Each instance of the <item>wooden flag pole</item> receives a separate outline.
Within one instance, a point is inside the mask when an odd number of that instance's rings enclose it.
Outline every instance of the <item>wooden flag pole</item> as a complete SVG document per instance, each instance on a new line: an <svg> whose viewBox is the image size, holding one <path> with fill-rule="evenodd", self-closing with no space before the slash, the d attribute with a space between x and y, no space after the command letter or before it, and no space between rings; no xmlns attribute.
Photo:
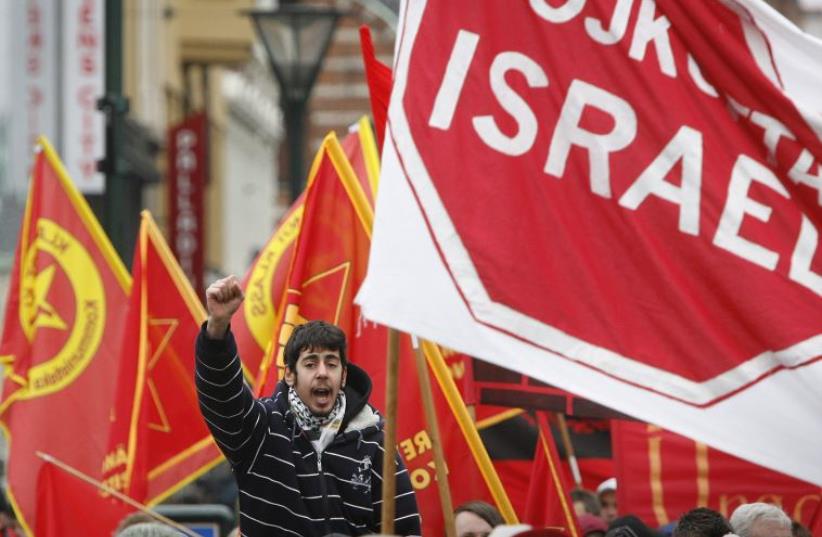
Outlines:
<svg viewBox="0 0 822 537"><path fill-rule="evenodd" d="M437 484L445 526L446 537L456 537L456 532L452 501L447 476L447 471L437 418L433 398L427 362L420 345L415 345L415 351L416 363L425 415L434 455Z"/></svg>
<svg viewBox="0 0 822 537"><path fill-rule="evenodd" d="M582 488L581 474L570 437L569 431L566 423L565 416L562 412L556 412L556 416L564 449L566 454L576 487L578 488Z"/></svg>
<svg viewBox="0 0 822 537"><path fill-rule="evenodd" d="M175 521L164 516L152 510L143 504L91 477L48 454L36 450L35 454L40 458L46 462L52 464L71 475L107 493L130 506L167 525L177 530L190 537L200 537L199 534Z"/></svg>
<svg viewBox="0 0 822 537"><path fill-rule="evenodd" d="M381 517L383 534L390 535L394 533L396 482L396 435L398 376L399 344L399 334L396 330L388 328L388 341L386 369L386 393L384 439L384 452L382 472L382 502Z"/></svg>

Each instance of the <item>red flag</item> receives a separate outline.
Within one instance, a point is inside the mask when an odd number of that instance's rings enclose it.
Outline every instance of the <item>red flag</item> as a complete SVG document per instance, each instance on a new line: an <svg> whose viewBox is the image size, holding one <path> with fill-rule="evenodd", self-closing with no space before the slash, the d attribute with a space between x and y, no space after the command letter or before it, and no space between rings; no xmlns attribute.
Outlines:
<svg viewBox="0 0 822 537"><path fill-rule="evenodd" d="M777 504L791 517L809 527L813 526L813 518L822 505L822 498L819 487L750 463L658 427L640 422L614 420L612 430L620 512L629 512L635 514L654 527L669 523L695 506L706 506L728 517L741 503L764 502Z"/></svg>
<svg viewBox="0 0 822 537"><path fill-rule="evenodd" d="M810 524L809 529L812 535L822 535L822 500L817 508L816 514ZM822 496L822 490L820 490L820 496Z"/></svg>
<svg viewBox="0 0 822 537"><path fill-rule="evenodd" d="M26 533L40 537L72 535L81 527L86 534L107 535L125 511L119 503L104 499L94 487L41 460L36 452L45 452L98 481L103 477L110 420L119 416L113 415L116 383L130 280L129 275L86 203L73 184L47 140L40 138L12 273L0 351L7 368L0 407L0 418L9 442L9 456L7 462L9 498Z"/></svg>
<svg viewBox="0 0 822 537"><path fill-rule="evenodd" d="M489 455L516 512L525 514L530 484L533 478L533 468L539 441L539 428L530 415L521 409L490 406L481 404L476 407L477 426ZM605 479L614 475L611 453L610 429L607 420L591 420L566 417L572 445L578 462L584 488L593 490ZM572 472L561 443L561 435L557 429L552 427L553 443L557 446L561 461L562 476L565 483L573 483Z"/></svg>
<svg viewBox="0 0 822 537"><path fill-rule="evenodd" d="M361 25L360 32L361 48L369 90L371 106L376 132L378 149L382 148L384 138L388 107L390 99L392 80L391 69L377 59L370 30L367 26Z"/></svg>
<svg viewBox="0 0 822 537"><path fill-rule="evenodd" d="M537 412L537 419L539 430L539 435L535 452L524 518L525 522L536 527L562 527L569 536L576 537L581 536L573 506L559 460L557 451L548 421L547 416L544 412Z"/></svg>
<svg viewBox="0 0 822 537"><path fill-rule="evenodd" d="M288 273L292 260L295 242L299 232L303 215L305 194L302 194L292 205L282 218L281 222L244 277L242 283L246 298L239 315L234 318L232 327L247 376L255 381L258 386L266 378L267 370L260 370L266 353L271 351L272 339L272 327L281 325L281 312L280 307L286 287ZM376 189L379 167L372 134L368 120L364 118L358 122L355 131L346 136L342 142L342 146L372 207Z"/></svg>
<svg viewBox="0 0 822 537"><path fill-rule="evenodd" d="M266 354L271 351L273 328L278 325L281 314L280 306L287 284L288 273L291 263L304 209L304 193L292 205L282 218L280 224L255 260L243 279L242 284L246 298L238 315L233 318L232 327L243 361L243 365L247 378L256 379L258 385L265 377L265 371L260 371Z"/></svg>
<svg viewBox="0 0 822 537"><path fill-rule="evenodd" d="M822 293L822 250L819 246L822 145L813 130L822 111L822 44L798 31L762 2L545 2L490 3L477 10L469 0L405 3L398 43L374 237L367 278L357 298L368 318L413 332L454 349L512 369L618 411L673 430L768 467L822 485L822 423L813 411L822 406ZM760 412L760 401L767 401L773 412ZM786 414L804 425L797 429Z"/></svg>
<svg viewBox="0 0 822 537"><path fill-rule="evenodd" d="M277 373L282 366L282 347L295 326L309 319L323 319L338 325L349 335L349 358L369 373L373 383L371 402L379 407L385 399L385 366L386 332L384 328L363 321L353 302L353 297L363 278L369 252L372 209L362 187L335 137L331 134L325 139L313 166L306 195L305 211L293 260L278 339L281 348L272 349L272 361L276 356L277 369L271 367L263 392L270 392L279 377ZM473 426L442 358L433 346L425 346L425 350L432 368L434 395L455 503L478 498L495 501L511 518L515 517L488 461L483 472L477 462L485 452ZM430 437L423 417L416 369L409 337L403 336L401 345L398 432L398 448L406 463L423 519L424 533L436 533L441 530L443 522L437 489L434 481L435 471Z"/></svg>
<svg viewBox="0 0 822 537"><path fill-rule="evenodd" d="M330 133L325 139L312 165L307 187L302 220L297 239L281 314L274 344L267 358L276 369L265 364L263 369L269 369L261 391L270 391L281 377L283 348L294 326L310 319L323 319L338 325L350 336L357 333L357 318L351 304L357 283L364 277L365 264L357 261L368 253L372 211L361 186L334 135Z"/></svg>
<svg viewBox="0 0 822 537"><path fill-rule="evenodd" d="M129 320L124 339L121 373L119 378L117 419L112 427L109 452L116 463L106 469L110 486L149 506L157 503L221 461L222 457L203 421L191 418L198 413L196 392L193 381L194 357L190 348L206 316L203 308L193 289L148 212L144 211L134 258Z"/></svg>

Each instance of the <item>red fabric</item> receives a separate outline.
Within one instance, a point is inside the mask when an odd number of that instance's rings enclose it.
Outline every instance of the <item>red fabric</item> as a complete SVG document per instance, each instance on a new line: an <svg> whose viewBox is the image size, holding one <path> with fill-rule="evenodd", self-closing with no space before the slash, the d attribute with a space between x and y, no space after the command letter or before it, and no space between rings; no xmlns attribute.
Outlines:
<svg viewBox="0 0 822 537"><path fill-rule="evenodd" d="M822 158L822 142L780 87L782 82L776 69L777 80L773 81L766 77L751 54L747 44L749 39L739 31L740 19L746 19L744 3L736 6L712 2L700 4L697 10L676 0L659 0L657 4L660 12L670 21L678 37L698 62L703 73L722 93L733 96L735 100L744 105L755 105L755 109L777 118L789 128L801 145L811 151L818 161ZM778 163L782 172L787 172L789 166L786 158L779 158ZM790 152L795 160L798 145L793 143ZM753 32L761 34L761 30L754 27ZM738 18L733 12L734 9L741 14ZM766 60L773 64L773 57Z"/></svg>
<svg viewBox="0 0 822 537"><path fill-rule="evenodd" d="M822 152L792 104L758 72L747 50L741 20L722 2L664 2L665 13L679 13L664 42L672 50L669 63L653 43L639 53L631 44L632 26L619 44L607 47L590 36L591 23L611 20L608 2L577 3L580 9L543 7L541 11L571 13L561 22L536 14L545 3L501 3L479 10L464 2L427 3L418 26L400 35L413 44L399 97L392 105L393 136L400 158L443 259L469 310L483 325L562 355L625 383L696 406L710 405L784 368L808 365L819 357L814 347L756 374L743 370L710 382L760 354L811 341L819 332L819 286L812 274L800 282L798 258L805 258L819 277L819 253L811 234L822 227L816 191L778 172L796 163L802 146L785 136L780 140L774 184L762 184L771 173L761 127L728 112L728 96L785 122L819 161ZM692 48L705 62L706 74L716 84L719 98L698 89L687 57ZM744 213L739 235L734 228L734 199L748 198L766 206L770 219ZM630 22L642 31L662 14L635 15L654 3L634 1ZM742 237L774 253L767 262L739 246ZM690 201L665 199L687 184L695 188ZM606 137L613 146L607 151L590 137ZM796 247L803 228L808 244ZM500 19L517 32L500 31ZM649 190L648 178L655 178L658 191ZM750 194L744 180L754 176ZM677 26L682 18L696 23Z"/></svg>
<svg viewBox="0 0 822 537"><path fill-rule="evenodd" d="M233 318L232 327L247 376L259 387L268 372L259 370L272 343L272 327L281 322L283 296L287 287L287 279L304 212L305 192L292 205L281 219L275 231L260 252L243 278L242 285L246 298L238 315ZM355 173L372 206L374 197L364 159L364 138L358 132L348 134L342 142L343 149L350 160Z"/></svg>
<svg viewBox="0 0 822 537"><path fill-rule="evenodd" d="M560 466L558 455L546 414L538 411L537 416L539 435L535 452L523 521L535 527L562 527L571 537L580 537L581 535L566 481Z"/></svg>
<svg viewBox="0 0 822 537"><path fill-rule="evenodd" d="M109 453L114 454L116 463L107 467L107 475L111 485L142 503L154 504L216 464L222 457L203 421L199 419L196 389L192 381L194 373L194 356L190 348L205 318L203 307L186 277L172 256L168 246L148 213L144 213L133 263L133 280L128 324L124 340L115 419L112 428Z"/></svg>
<svg viewBox="0 0 822 537"><path fill-rule="evenodd" d="M810 524L809 530L810 530L812 535L817 536L822 535L822 502L821 500L818 506L814 517ZM822 490L820 490L820 496L822 499Z"/></svg>
<svg viewBox="0 0 822 537"><path fill-rule="evenodd" d="M205 239L205 190L208 179L209 138L208 134L209 124L205 112L198 112L168 129L167 144L168 172L167 176L168 194L168 219L169 243L183 271L200 297L204 295Z"/></svg>
<svg viewBox="0 0 822 537"><path fill-rule="evenodd" d="M822 503L819 487L775 472L699 444L682 436L644 423L614 420L612 428L617 483L619 512L635 514L652 527L660 526L676 519L685 512L697 506L705 506L718 511L727 517L742 503L761 501L780 505L788 515L808 526L812 526L814 516Z"/></svg>
<svg viewBox="0 0 822 537"><path fill-rule="evenodd" d="M376 58L375 51L369 27L362 25L360 29L361 50L365 67L366 79L368 84L372 113L374 120L378 148L382 148L383 143L392 83L392 76L391 69Z"/></svg>
<svg viewBox="0 0 822 537"><path fill-rule="evenodd" d="M272 327L276 325L282 313L281 304L286 289L288 273L292 261L296 239L300 228L304 206L305 194L303 193L292 205L285 214L271 237L259 253L241 282L245 295L245 299L238 313L232 318L232 328L247 377L257 386L263 380L265 372L260 370L267 351L272 343Z"/></svg>
<svg viewBox="0 0 822 537"><path fill-rule="evenodd" d="M36 156L24 219L22 223L9 290L0 353L7 363L0 417L9 442L7 469L9 498L25 531L38 537L55 537L76 534L80 527L88 535L108 535L127 509L102 497L95 488L38 457L35 452L42 451L94 479L102 480L117 378L130 279L124 267L81 195L70 181L58 157L47 147Z"/></svg>

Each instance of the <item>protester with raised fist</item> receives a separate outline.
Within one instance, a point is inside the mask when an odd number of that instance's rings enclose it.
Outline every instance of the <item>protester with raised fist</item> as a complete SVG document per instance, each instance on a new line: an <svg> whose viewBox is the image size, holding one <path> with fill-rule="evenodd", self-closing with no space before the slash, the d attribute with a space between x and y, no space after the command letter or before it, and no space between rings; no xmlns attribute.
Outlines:
<svg viewBox="0 0 822 537"><path fill-rule="evenodd" d="M240 358L229 326L231 317L243 302L243 293L237 278L230 276L213 283L206 291L208 318L196 342L196 381L201 411L217 443L231 464L239 487L240 527L244 536L294 535L307 537L331 534L362 535L379 532L381 523L383 442L383 419L368 402L372 382L363 370L348 362L345 334L337 326L321 321L312 321L295 328L284 349L285 373L272 396L255 399L244 380ZM395 532L400 535L420 535L420 521L415 498L407 471L393 447L388 450L397 460Z"/></svg>

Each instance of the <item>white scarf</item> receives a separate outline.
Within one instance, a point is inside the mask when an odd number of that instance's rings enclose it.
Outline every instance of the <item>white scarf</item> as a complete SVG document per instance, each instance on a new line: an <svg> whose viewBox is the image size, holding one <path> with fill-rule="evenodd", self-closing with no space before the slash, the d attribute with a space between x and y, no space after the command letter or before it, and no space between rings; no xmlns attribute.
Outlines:
<svg viewBox="0 0 822 537"><path fill-rule="evenodd" d="M345 414L346 398L343 390L339 392L333 408L327 416L315 416L308 407L299 397L293 387L289 387L288 398L291 409L300 428L307 433L309 439L317 452L321 453L333 440L340 428Z"/></svg>

